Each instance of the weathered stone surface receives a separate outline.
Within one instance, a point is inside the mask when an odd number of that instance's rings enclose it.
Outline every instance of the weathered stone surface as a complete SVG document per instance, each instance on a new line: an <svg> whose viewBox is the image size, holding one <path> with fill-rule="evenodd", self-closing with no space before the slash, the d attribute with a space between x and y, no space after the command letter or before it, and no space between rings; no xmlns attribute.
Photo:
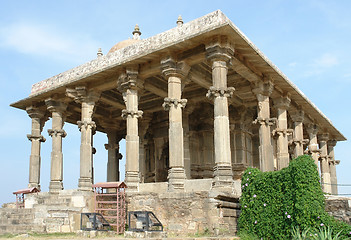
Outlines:
<svg viewBox="0 0 351 240"><path fill-rule="evenodd" d="M338 197L330 196L326 201L326 211L331 215L335 217L336 219L341 220L349 224L351 224L351 207L349 203L351 199L346 197Z"/></svg>

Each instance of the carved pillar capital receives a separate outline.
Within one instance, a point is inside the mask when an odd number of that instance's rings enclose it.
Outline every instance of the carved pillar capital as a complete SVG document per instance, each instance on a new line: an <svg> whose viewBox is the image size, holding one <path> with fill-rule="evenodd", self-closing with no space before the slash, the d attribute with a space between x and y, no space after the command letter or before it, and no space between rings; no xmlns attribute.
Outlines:
<svg viewBox="0 0 351 240"><path fill-rule="evenodd" d="M329 133L320 133L322 134L318 134L318 141L321 142L325 142L329 140Z"/></svg>
<svg viewBox="0 0 351 240"><path fill-rule="evenodd" d="M77 121L77 123L79 130L81 130L83 126L86 130L89 126L93 131L96 129L96 123L93 121Z"/></svg>
<svg viewBox="0 0 351 240"><path fill-rule="evenodd" d="M212 62L217 61L222 61L229 62L232 58L234 54L234 48L226 36L215 36L206 46L206 58L210 61Z"/></svg>
<svg viewBox="0 0 351 240"><path fill-rule="evenodd" d="M319 130L319 129L318 125L311 123L307 125L307 129L306 130L309 135L317 135Z"/></svg>
<svg viewBox="0 0 351 240"><path fill-rule="evenodd" d="M255 124L259 124L262 125L271 126L275 124L276 124L277 120L276 118L266 118L258 117L251 123Z"/></svg>
<svg viewBox="0 0 351 240"><path fill-rule="evenodd" d="M121 115L123 119L132 118L141 118L143 114L143 111L140 110L136 111L124 109L122 111L122 115Z"/></svg>
<svg viewBox="0 0 351 240"><path fill-rule="evenodd" d="M328 143L328 147L335 147L337 143L337 140L333 139L329 140L328 139L327 145Z"/></svg>
<svg viewBox="0 0 351 240"><path fill-rule="evenodd" d="M217 97L232 97L233 93L234 93L235 89L234 87L220 88L216 88L218 87L211 86L206 95L207 97L211 99Z"/></svg>
<svg viewBox="0 0 351 240"><path fill-rule="evenodd" d="M275 107L279 109L283 109L287 110L289 107L291 102L291 98L290 100L289 96L284 96L286 97L281 97L273 99L274 105Z"/></svg>
<svg viewBox="0 0 351 240"><path fill-rule="evenodd" d="M162 74L166 77L177 77L181 79L183 79L188 75L190 68L190 66L184 62L182 61L178 62L173 58L170 56L167 57L161 60L161 70Z"/></svg>
<svg viewBox="0 0 351 240"><path fill-rule="evenodd" d="M256 96L259 102L263 101L272 94L274 87L273 81L265 79L263 81L259 81L255 82L253 87L252 91Z"/></svg>
<svg viewBox="0 0 351 240"><path fill-rule="evenodd" d="M53 98L49 98L45 100L45 104L47 105L47 109L51 112L53 112L64 113L67 107L67 104L61 101L57 100Z"/></svg>
<svg viewBox="0 0 351 240"><path fill-rule="evenodd" d="M303 122L304 120L304 111L300 109L298 110L293 110L289 111L290 116L293 122Z"/></svg>
<svg viewBox="0 0 351 240"><path fill-rule="evenodd" d="M26 107L26 112L28 113L29 117L33 119L33 118L37 118L40 119L44 117L46 112L34 106L30 106Z"/></svg>
<svg viewBox="0 0 351 240"><path fill-rule="evenodd" d="M143 85L143 80L139 79L138 76L139 73L138 68L137 66L133 67L127 68L125 72L120 74L117 81L117 89L122 93L124 93L128 91L128 90L132 90L139 91L144 88Z"/></svg>
<svg viewBox="0 0 351 240"><path fill-rule="evenodd" d="M44 136L40 135L27 134L27 136L28 140L32 141L36 141L45 142L46 140Z"/></svg>
<svg viewBox="0 0 351 240"><path fill-rule="evenodd" d="M67 134L64 129L56 130L58 129L49 129L47 130L49 135L49 136L53 137L54 135L55 137L59 136L63 138L66 137Z"/></svg>
<svg viewBox="0 0 351 240"><path fill-rule="evenodd" d="M185 108L185 107L187 103L187 99L178 99L168 98L164 98L164 104L163 102L162 107L167 111L169 111L172 106L174 106L176 108L180 107L181 108Z"/></svg>
<svg viewBox="0 0 351 240"><path fill-rule="evenodd" d="M66 89L66 95L71 98L73 98L75 102L80 103L84 102L90 104L95 105L95 103L99 100L101 93L101 92L91 89L89 89L85 86L79 86L72 89Z"/></svg>

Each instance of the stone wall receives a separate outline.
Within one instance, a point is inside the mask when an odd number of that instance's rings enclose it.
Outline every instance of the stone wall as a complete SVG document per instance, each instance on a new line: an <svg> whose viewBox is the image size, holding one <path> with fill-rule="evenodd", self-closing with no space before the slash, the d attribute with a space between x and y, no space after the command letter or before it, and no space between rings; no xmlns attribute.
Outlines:
<svg viewBox="0 0 351 240"><path fill-rule="evenodd" d="M0 210L0 234L9 233L25 233L33 231L36 232L45 232L49 233L56 232L75 232L80 230L80 221L82 212L93 212L93 193L74 190L64 190L57 194L50 194L46 192L42 192L37 194L27 195L24 209L14 209L13 204L3 206Z"/></svg>
<svg viewBox="0 0 351 240"><path fill-rule="evenodd" d="M351 225L351 198L349 197L329 197L326 201L326 211L331 215L335 217L336 219L341 220Z"/></svg>
<svg viewBox="0 0 351 240"><path fill-rule="evenodd" d="M220 193L204 191L197 192L184 192L178 193L174 192L162 193L128 193L127 197L128 211L152 211L164 226L164 230L177 235L181 235L201 233L223 234L236 232L236 224L239 213L239 209L238 198L231 196L226 196Z"/></svg>

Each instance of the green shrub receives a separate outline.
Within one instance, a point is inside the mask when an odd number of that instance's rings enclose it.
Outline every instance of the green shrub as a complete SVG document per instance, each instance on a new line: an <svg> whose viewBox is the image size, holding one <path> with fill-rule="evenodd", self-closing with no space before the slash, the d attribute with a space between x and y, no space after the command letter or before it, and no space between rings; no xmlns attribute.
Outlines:
<svg viewBox="0 0 351 240"><path fill-rule="evenodd" d="M320 185L317 168L310 156L304 155L290 162L289 167L283 169L279 171L269 172L262 172L255 168L248 168L244 173L242 179L242 195L240 201L242 211L239 220L239 231L251 234L256 234L259 238L268 239L291 239L292 235L291 228L298 225L300 229L316 228L322 226L330 226L335 234L340 232L341 239L350 236L351 226L336 220L325 212L325 198Z"/></svg>

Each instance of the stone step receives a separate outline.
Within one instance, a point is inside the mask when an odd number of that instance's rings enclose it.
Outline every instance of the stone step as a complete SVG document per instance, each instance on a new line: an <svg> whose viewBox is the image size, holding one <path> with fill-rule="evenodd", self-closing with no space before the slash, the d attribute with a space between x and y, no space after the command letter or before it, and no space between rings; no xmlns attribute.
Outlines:
<svg viewBox="0 0 351 240"><path fill-rule="evenodd" d="M22 233L26 233L30 231L31 231L32 227L31 225L11 225L7 224L9 225L0 225L0 234L4 234L9 233L13 234Z"/></svg>
<svg viewBox="0 0 351 240"><path fill-rule="evenodd" d="M0 219L0 225L4 225L9 224L13 225L24 224L29 224L33 223L33 219L34 221L33 217L32 219Z"/></svg>

